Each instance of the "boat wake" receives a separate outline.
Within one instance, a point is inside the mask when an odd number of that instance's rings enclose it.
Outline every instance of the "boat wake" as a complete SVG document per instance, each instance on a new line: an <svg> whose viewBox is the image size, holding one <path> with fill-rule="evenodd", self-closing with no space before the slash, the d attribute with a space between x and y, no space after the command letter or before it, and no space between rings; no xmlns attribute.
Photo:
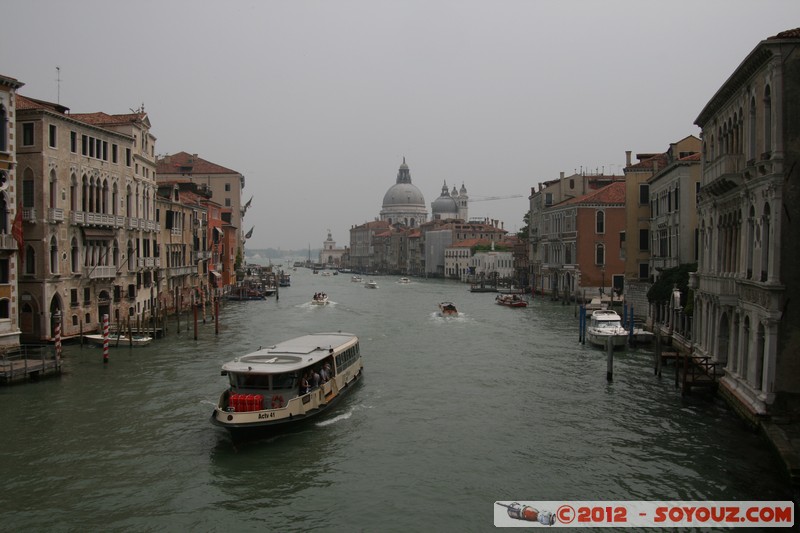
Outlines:
<svg viewBox="0 0 800 533"><path fill-rule="evenodd" d="M350 409L350 410L346 412L336 416L328 420L321 421L316 424L318 427L322 427L326 426L331 425L340 421L349 419L352 416L354 409Z"/></svg>

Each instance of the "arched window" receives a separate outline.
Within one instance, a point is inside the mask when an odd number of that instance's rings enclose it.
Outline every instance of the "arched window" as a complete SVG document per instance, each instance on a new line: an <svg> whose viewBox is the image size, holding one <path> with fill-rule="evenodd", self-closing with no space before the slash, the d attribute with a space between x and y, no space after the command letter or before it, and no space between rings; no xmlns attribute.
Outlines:
<svg viewBox="0 0 800 533"><path fill-rule="evenodd" d="M70 178L70 210L74 211L78 211L78 184L76 175L72 174Z"/></svg>
<svg viewBox="0 0 800 533"><path fill-rule="evenodd" d="M50 270L52 274L59 274L58 261L58 247L56 238L53 236L50 241Z"/></svg>
<svg viewBox="0 0 800 533"><path fill-rule="evenodd" d="M761 281L767 281L768 277L769 267L770 239L770 234L771 226L770 221L771 213L769 204L765 204L762 225L761 252Z"/></svg>
<svg viewBox="0 0 800 533"><path fill-rule="evenodd" d="M9 234L9 216L7 200L6 193L0 190L0 234Z"/></svg>
<svg viewBox="0 0 800 533"><path fill-rule="evenodd" d="M49 185L49 208L57 208L57 178L55 170L51 170L50 174Z"/></svg>
<svg viewBox="0 0 800 533"><path fill-rule="evenodd" d="M746 382L748 381L749 367L749 354L751 329L750 322L750 317L746 315L743 325L741 349L741 358L740 373L744 378Z"/></svg>
<svg viewBox="0 0 800 533"><path fill-rule="evenodd" d="M89 188L88 179L85 173L82 177L82 183L81 206L81 210L86 213L89 209Z"/></svg>
<svg viewBox="0 0 800 533"><path fill-rule="evenodd" d="M604 265L605 263L605 248L603 244L597 244L596 247L596 261L595 261L597 265Z"/></svg>
<svg viewBox="0 0 800 533"><path fill-rule="evenodd" d="M118 206L117 208L118 200L118 192L117 183L113 183L112 188L111 201L111 205L110 214L116 215L118 212Z"/></svg>
<svg viewBox="0 0 800 533"><path fill-rule="evenodd" d="M80 254L77 239L73 238L71 242L71 271L74 273L78 273L80 268Z"/></svg>
<svg viewBox="0 0 800 533"><path fill-rule="evenodd" d="M759 323L757 328L755 352L755 373L754 388L757 390L762 390L763 373L765 346L766 339L764 325Z"/></svg>
<svg viewBox="0 0 800 533"><path fill-rule="evenodd" d="M0 104L0 151L7 152L8 128L8 118L6 109L4 105Z"/></svg>
<svg viewBox="0 0 800 533"><path fill-rule="evenodd" d="M126 211L125 216L132 218L133 216L133 198L131 186L127 186L126 191Z"/></svg>
<svg viewBox="0 0 800 533"><path fill-rule="evenodd" d="M753 160L756 156L756 102L754 97L751 97L749 116L749 124L748 133L749 137L748 142L748 160Z"/></svg>
<svg viewBox="0 0 800 533"><path fill-rule="evenodd" d="M605 233L605 212L599 209L596 213L596 233L601 234Z"/></svg>
<svg viewBox="0 0 800 533"><path fill-rule="evenodd" d="M127 266L129 271L135 271L135 262L133 243L129 240L127 250ZM176 265L171 265L174 266Z"/></svg>
<svg viewBox="0 0 800 533"><path fill-rule="evenodd" d="M35 274L36 270L35 271L36 256L35 252L32 246L28 245L25 252L25 273L31 275Z"/></svg>
<svg viewBox="0 0 800 533"><path fill-rule="evenodd" d="M765 89L764 100L764 150L765 154L770 154L772 150L772 121L771 98L771 90L768 84Z"/></svg>
<svg viewBox="0 0 800 533"><path fill-rule="evenodd" d="M23 195L22 200L24 208L33 208L35 200L35 185L33 172L30 168L26 168L23 174L23 184L22 191Z"/></svg>
<svg viewBox="0 0 800 533"><path fill-rule="evenodd" d="M747 223L747 233L746 237L747 241L746 254L746 279L752 279L753 275L753 268L755 240L755 209L751 204L749 211Z"/></svg>

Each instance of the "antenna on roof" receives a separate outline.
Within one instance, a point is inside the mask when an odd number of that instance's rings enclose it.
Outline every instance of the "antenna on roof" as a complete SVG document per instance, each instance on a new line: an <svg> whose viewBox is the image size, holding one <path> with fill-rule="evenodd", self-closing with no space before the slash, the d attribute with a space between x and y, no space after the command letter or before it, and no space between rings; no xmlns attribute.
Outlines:
<svg viewBox="0 0 800 533"><path fill-rule="evenodd" d="M60 66L56 66L57 74L57 104L60 104Z"/></svg>

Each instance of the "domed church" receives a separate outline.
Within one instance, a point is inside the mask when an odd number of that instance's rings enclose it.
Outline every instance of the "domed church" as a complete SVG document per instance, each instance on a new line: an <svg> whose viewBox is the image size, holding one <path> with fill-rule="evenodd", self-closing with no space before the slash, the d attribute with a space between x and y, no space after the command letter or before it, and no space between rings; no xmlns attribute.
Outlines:
<svg viewBox="0 0 800 533"><path fill-rule="evenodd" d="M380 219L391 224L403 224L409 227L416 227L426 222L427 218L427 211L424 197L421 192L411 181L410 172L404 157L397 175L396 183L389 188L384 197L382 208L380 212Z"/></svg>
<svg viewBox="0 0 800 533"><path fill-rule="evenodd" d="M432 204L432 219L439 219L443 220L450 219L459 219L466 222L468 218L468 198L467 191L463 183L459 192L454 185L452 192L448 192L448 188L445 181L443 185L441 194Z"/></svg>

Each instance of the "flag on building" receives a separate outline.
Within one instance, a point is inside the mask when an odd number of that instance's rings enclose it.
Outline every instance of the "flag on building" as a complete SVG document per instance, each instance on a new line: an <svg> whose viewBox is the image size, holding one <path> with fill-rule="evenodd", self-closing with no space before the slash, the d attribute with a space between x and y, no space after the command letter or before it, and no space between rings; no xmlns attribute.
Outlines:
<svg viewBox="0 0 800 533"><path fill-rule="evenodd" d="M19 257L19 264L22 265L24 260L24 244L23 235L22 204L20 201L12 226L12 236L18 245Z"/></svg>
<svg viewBox="0 0 800 533"><path fill-rule="evenodd" d="M251 196L251 197L246 203L244 206L244 210L247 210L250 206L253 199L253 196Z"/></svg>
<svg viewBox="0 0 800 533"><path fill-rule="evenodd" d="M247 239L251 238L254 228L254 225L246 234L245 237L245 239Z"/></svg>

